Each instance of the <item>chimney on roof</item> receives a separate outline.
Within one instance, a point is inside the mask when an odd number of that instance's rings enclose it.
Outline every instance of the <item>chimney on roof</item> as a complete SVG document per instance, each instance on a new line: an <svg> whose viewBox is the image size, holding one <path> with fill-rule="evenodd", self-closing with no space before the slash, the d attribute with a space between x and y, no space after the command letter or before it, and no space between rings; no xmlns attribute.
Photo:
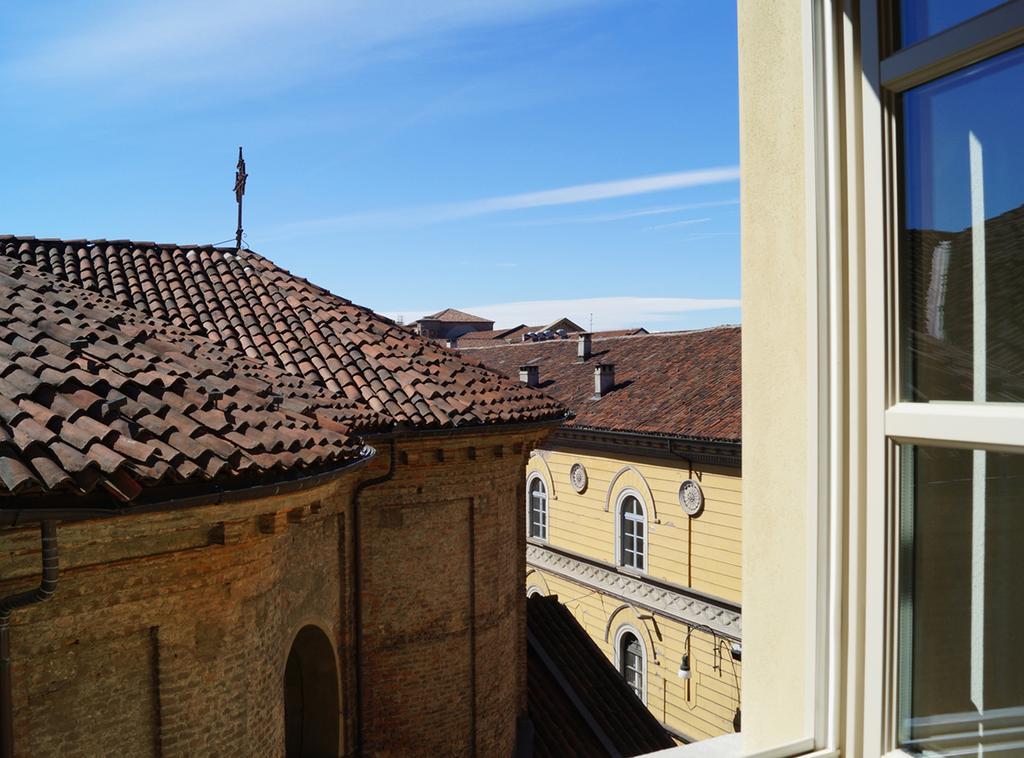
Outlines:
<svg viewBox="0 0 1024 758"><path fill-rule="evenodd" d="M537 387L539 384L539 365L522 365L519 369L519 377L520 381L530 387Z"/></svg>
<svg viewBox="0 0 1024 758"><path fill-rule="evenodd" d="M614 377L614 364L598 363L595 367L594 375L595 393L594 397L598 398L602 397L612 390L615 382Z"/></svg>
<svg viewBox="0 0 1024 758"><path fill-rule="evenodd" d="M592 337L591 333L585 332L581 332L578 337L578 362L584 362L590 358L592 350Z"/></svg>

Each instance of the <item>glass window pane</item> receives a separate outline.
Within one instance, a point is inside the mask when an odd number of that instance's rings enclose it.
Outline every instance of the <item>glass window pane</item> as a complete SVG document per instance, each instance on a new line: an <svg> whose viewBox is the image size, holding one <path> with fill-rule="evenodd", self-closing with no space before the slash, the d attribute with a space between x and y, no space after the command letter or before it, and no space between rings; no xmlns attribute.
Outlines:
<svg viewBox="0 0 1024 758"><path fill-rule="evenodd" d="M642 649L639 642L633 634L626 633L622 637L620 643L621 649L620 662L622 675L626 681L634 690L638 696L642 698L643 682L643 666Z"/></svg>
<svg viewBox="0 0 1024 758"><path fill-rule="evenodd" d="M1024 153L1019 144L1024 117L1024 49L1017 49L912 90L902 95L902 224L899 260L901 303L902 399L916 401L953 400L983 402L1024 401L1024 238Z"/></svg>
<svg viewBox="0 0 1024 758"><path fill-rule="evenodd" d="M623 513L630 515L634 515L639 513L639 505L637 499L631 496L627 496L623 502Z"/></svg>
<svg viewBox="0 0 1024 758"><path fill-rule="evenodd" d="M901 0L899 7L900 42L902 46L908 46L954 26L992 8L1004 4L1007 0Z"/></svg>
<svg viewBox="0 0 1024 758"><path fill-rule="evenodd" d="M903 748L940 754L980 754L980 747L1005 748L1024 745L1024 646L1020 639L1024 616L1020 587L1024 566L1024 455L969 450L906 446L902 449L900 670L900 741Z"/></svg>

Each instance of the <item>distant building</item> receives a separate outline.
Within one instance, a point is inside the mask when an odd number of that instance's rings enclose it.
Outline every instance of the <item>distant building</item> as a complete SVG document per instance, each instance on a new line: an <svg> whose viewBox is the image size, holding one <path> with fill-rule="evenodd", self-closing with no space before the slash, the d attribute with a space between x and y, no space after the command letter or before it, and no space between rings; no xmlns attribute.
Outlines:
<svg viewBox="0 0 1024 758"><path fill-rule="evenodd" d="M494 321L451 308L448 308L410 323L409 327L421 336L442 341L454 340L469 332L494 330Z"/></svg>
<svg viewBox="0 0 1024 758"><path fill-rule="evenodd" d="M739 729L741 678L741 438L740 327L721 327L697 331L608 337L579 334L572 338L459 348L465 356L545 392L565 404L574 415L533 452L526 468L523 518L527 529L527 590L531 594L557 595L654 715L681 743L731 733Z"/></svg>
<svg viewBox="0 0 1024 758"><path fill-rule="evenodd" d="M567 318L562 318L548 325L532 326L522 324L504 329L470 332L451 342L453 347L466 348L483 347L522 342L534 342L564 339L573 339L584 332L583 328ZM649 333L643 327L596 332L591 334L595 337L629 336Z"/></svg>

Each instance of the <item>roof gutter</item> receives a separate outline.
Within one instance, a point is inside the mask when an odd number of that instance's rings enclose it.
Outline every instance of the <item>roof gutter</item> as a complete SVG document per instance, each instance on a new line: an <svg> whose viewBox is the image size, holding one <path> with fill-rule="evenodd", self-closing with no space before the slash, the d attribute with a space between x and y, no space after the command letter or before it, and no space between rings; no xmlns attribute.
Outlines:
<svg viewBox="0 0 1024 758"><path fill-rule="evenodd" d="M365 465L376 455L376 449L367 446L362 457L327 470L294 479L235 489L220 488L199 495L166 499L150 503L140 503L121 507L99 508L68 507L56 508L47 507L5 508L0 499L0 527L16 527L48 520L58 520L66 523L128 515L137 515L168 510L229 503L301 491L325 483Z"/></svg>

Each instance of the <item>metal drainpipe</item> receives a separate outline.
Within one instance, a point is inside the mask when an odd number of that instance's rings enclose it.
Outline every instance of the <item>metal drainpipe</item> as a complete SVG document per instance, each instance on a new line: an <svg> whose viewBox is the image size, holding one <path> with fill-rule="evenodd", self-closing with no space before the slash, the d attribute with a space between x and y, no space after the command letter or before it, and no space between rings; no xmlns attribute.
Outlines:
<svg viewBox="0 0 1024 758"><path fill-rule="evenodd" d="M362 640L361 575L360 544L360 518L359 511L360 497L365 489L390 481L393 477L396 466L396 452L395 437L389 440L389 461L386 473L358 484L352 497L353 507L352 519L353 529L352 539L353 543L352 551L353 603L354 637L353 642L355 686L354 698L356 715L355 734L356 740L355 755L363 755L362 666L361 656ZM1 755L0 758L9 758Z"/></svg>
<svg viewBox="0 0 1024 758"><path fill-rule="evenodd" d="M12 612L16 609L46 600L55 593L59 570L56 520L45 520L40 523L42 558L42 576L39 586L35 589L14 594L0 600L0 758L13 758L14 752L13 717L13 699L12 692L10 642L10 619Z"/></svg>

